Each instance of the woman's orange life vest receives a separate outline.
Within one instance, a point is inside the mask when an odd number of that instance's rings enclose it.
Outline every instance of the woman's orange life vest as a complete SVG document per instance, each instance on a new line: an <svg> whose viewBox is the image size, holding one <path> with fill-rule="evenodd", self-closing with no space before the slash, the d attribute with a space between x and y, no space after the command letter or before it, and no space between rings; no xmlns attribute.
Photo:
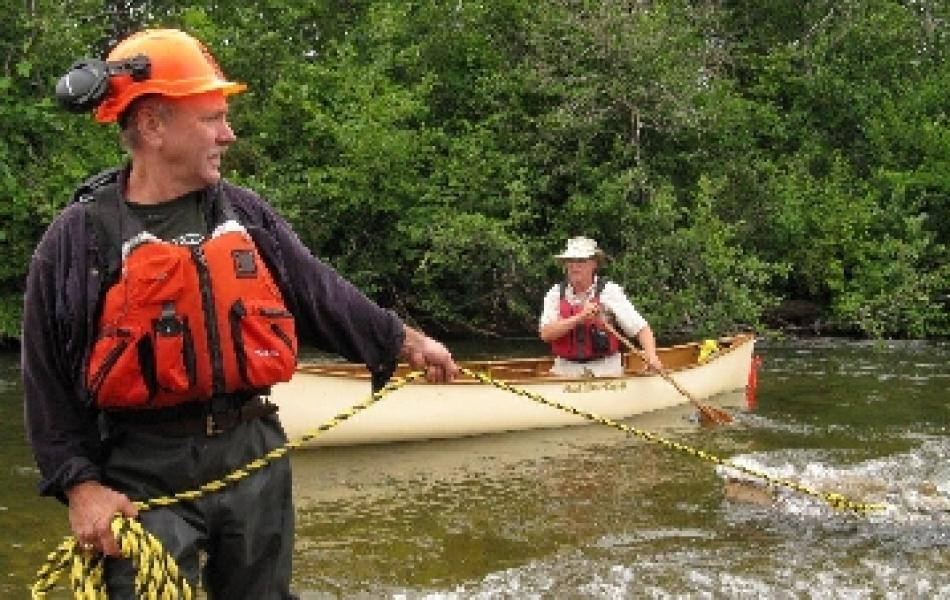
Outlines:
<svg viewBox="0 0 950 600"><path fill-rule="evenodd" d="M134 409L167 407L191 401L207 401L214 395L247 391L251 393L266 391L269 386L290 379L296 367L297 347L294 320L248 232L235 220L227 220L210 237L190 243L165 242L143 232L126 243L119 279L105 294L97 336L88 359L86 383L91 399L101 409Z"/></svg>
<svg viewBox="0 0 950 600"><path fill-rule="evenodd" d="M620 350L620 341L616 336L598 325L597 319L589 318L561 337L551 343L552 351L556 356L569 360L581 362L613 355ZM565 293L567 283L563 281L560 285L560 317L565 318L571 317L581 312L583 308L583 304L573 305L567 299ZM594 302L599 302L600 294L607 282L603 277L598 279L593 298Z"/></svg>

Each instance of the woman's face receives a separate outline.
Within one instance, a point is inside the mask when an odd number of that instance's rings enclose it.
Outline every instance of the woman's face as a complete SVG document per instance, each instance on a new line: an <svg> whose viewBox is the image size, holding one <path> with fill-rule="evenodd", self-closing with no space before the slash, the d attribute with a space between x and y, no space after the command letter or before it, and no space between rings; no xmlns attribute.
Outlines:
<svg viewBox="0 0 950 600"><path fill-rule="evenodd" d="M575 289L575 291L581 292L586 290L593 282L594 277L598 264L596 257L581 259L565 259L564 264L568 280Z"/></svg>

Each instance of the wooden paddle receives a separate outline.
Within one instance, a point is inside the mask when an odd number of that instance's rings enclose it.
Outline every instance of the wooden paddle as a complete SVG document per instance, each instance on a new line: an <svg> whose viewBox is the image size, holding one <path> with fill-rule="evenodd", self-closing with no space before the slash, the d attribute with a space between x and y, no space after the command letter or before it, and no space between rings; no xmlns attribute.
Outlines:
<svg viewBox="0 0 950 600"><path fill-rule="evenodd" d="M699 411L701 416L701 421L719 424L725 424L733 422L733 417L725 411L712 406L701 403L679 384L669 373L665 368L658 371L660 376L676 388L680 393L691 401ZM649 364L645 354L624 336L604 318L599 319L604 327L615 336L631 351L635 353L643 360L645 364Z"/></svg>

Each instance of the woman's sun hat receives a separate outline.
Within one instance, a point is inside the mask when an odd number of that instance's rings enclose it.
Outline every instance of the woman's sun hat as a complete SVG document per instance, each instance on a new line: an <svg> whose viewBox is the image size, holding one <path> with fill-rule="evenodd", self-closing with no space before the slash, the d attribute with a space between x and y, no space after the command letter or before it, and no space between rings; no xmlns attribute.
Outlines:
<svg viewBox="0 0 950 600"><path fill-rule="evenodd" d="M590 238L582 236L579 236L568 239L566 247L562 253L555 255L555 258L560 261L575 259L588 259L594 257L600 262L606 261L607 256L598 246L596 241Z"/></svg>

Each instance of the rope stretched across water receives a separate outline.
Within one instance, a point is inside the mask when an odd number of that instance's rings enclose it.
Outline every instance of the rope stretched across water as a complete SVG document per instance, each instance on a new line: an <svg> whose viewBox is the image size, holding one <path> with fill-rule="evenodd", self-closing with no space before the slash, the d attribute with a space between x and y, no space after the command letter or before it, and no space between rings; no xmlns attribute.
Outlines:
<svg viewBox="0 0 950 600"><path fill-rule="evenodd" d="M466 374L480 381L529 399L585 418L590 421L600 423L639 437L643 439L712 463L731 468L758 479L764 480L770 485L788 488L821 500L833 508L858 513L863 513L885 509L884 505L852 501L839 493L824 493L796 482L771 476L767 473L728 461L703 450L694 448L662 437L650 432L555 401L550 400L540 395L511 385L501 380L493 379L488 373L477 373L467 369L462 369Z"/></svg>
<svg viewBox="0 0 950 600"><path fill-rule="evenodd" d="M122 556L131 560L136 571L135 590L140 597L173 600L194 598L194 592L173 558L165 552L159 540L145 530L138 521L117 514L111 522L111 529L119 544ZM476 380L531 400L637 436L645 440L713 463L731 468L765 481L770 485L788 488L821 500L835 509L861 513L882 509L884 505L856 502L836 493L824 493L793 481L776 478L764 472L730 462L712 454L631 426L544 397L493 378L488 374L461 368L462 373ZM196 489L133 503L141 511L196 500L235 484L376 403L389 394L422 377L424 373L416 371L393 379L381 389L297 439L289 441L218 480L208 482ZM67 537L49 556L39 571L31 591L34 600L44 599L63 574L68 571L74 598L85 600L109 600L103 576L103 556L81 552L75 537Z"/></svg>

